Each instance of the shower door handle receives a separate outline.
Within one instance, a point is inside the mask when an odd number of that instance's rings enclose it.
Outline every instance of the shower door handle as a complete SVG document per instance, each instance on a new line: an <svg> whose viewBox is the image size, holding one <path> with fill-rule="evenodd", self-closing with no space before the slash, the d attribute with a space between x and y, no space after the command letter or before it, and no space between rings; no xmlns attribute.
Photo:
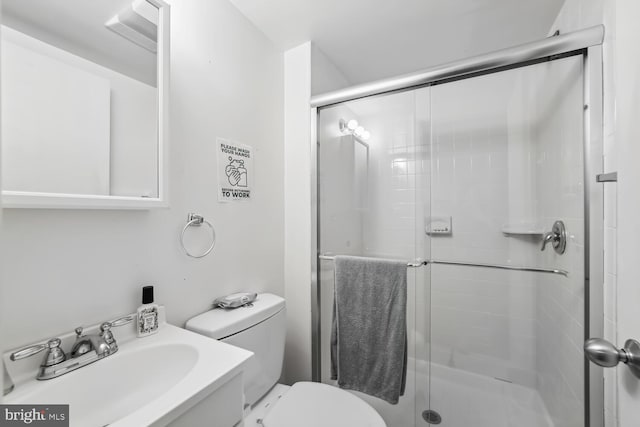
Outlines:
<svg viewBox="0 0 640 427"><path fill-rule="evenodd" d="M585 354L591 362L603 367L615 367L621 362L625 363L636 377L640 379L640 343L634 339L630 339L625 342L624 348L620 349L616 348L613 344L603 339L597 338L591 338L585 341L584 348Z"/></svg>

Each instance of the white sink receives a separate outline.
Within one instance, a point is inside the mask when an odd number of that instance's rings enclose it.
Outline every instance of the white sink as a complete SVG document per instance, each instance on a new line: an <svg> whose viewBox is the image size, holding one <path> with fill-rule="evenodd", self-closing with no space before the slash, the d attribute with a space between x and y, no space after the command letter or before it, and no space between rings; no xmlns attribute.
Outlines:
<svg viewBox="0 0 640 427"><path fill-rule="evenodd" d="M122 427L161 426L169 424L193 406L207 398L219 388L241 373L244 363L252 356L251 352L216 341L168 324L163 323L158 334L143 338L134 338L132 327L113 329L120 348L118 352L92 364L54 379L42 381L31 379L16 384L15 390L4 398L4 403L49 404L70 404L70 425L79 427L104 426ZM228 401L222 406L237 405L236 412L241 414L242 402L241 389L238 397L224 396ZM11 374L12 365L22 362L7 362ZM42 354L31 358L40 361Z"/></svg>

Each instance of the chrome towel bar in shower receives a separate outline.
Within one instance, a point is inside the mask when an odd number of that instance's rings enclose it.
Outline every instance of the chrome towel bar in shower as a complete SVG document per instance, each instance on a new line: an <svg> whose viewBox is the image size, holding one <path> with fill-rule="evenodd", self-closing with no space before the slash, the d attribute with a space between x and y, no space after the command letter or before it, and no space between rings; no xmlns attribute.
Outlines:
<svg viewBox="0 0 640 427"><path fill-rule="evenodd" d="M487 268L491 268L514 271L535 272L555 274L561 275L567 278L569 273L567 271L559 269L547 269L531 267L525 267L506 265L478 263L469 263L453 261L435 260L419 260L407 262L407 267L419 267L430 264L448 265L465 266ZM335 256L322 254L317 257L322 260L334 260Z"/></svg>
<svg viewBox="0 0 640 427"><path fill-rule="evenodd" d="M407 267L411 267L415 268L416 267L420 267L427 264L429 262L425 261L418 260L411 262L407 262ZM330 255L324 255L322 254L317 257L322 260L334 260L336 256Z"/></svg>
<svg viewBox="0 0 640 427"><path fill-rule="evenodd" d="M463 266L467 266L508 270L516 271L535 272L557 274L567 277L569 273L567 271L559 269L547 269L532 267L526 267L506 265L495 264L473 263L467 263L452 261L430 260L426 263L431 264L452 265Z"/></svg>

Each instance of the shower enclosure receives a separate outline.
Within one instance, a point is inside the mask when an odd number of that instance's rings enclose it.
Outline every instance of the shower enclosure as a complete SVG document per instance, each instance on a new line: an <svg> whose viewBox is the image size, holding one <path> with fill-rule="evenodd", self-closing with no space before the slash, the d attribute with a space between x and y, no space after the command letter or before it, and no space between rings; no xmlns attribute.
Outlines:
<svg viewBox="0 0 640 427"><path fill-rule="evenodd" d="M597 27L431 70L421 74L317 97L312 102L317 109L317 133L312 144L315 174L313 285L314 379L331 384L329 342L334 281L332 256L337 254L403 259L416 266L408 266L408 306L409 360L406 392L396 406L354 391L377 409L390 427L418 426L565 427L602 426L602 371L586 362L582 348L585 338L602 335L602 190L595 177L602 168L601 28Z"/></svg>

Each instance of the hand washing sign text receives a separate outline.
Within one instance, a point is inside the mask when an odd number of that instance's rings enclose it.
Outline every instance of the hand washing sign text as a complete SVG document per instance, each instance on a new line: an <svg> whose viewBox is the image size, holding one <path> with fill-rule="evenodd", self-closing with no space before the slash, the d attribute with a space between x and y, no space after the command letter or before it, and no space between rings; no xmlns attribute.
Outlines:
<svg viewBox="0 0 640 427"><path fill-rule="evenodd" d="M218 201L250 200L251 196L251 184L253 177L253 152L251 147L224 139L218 137L216 141L217 147L218 177Z"/></svg>

